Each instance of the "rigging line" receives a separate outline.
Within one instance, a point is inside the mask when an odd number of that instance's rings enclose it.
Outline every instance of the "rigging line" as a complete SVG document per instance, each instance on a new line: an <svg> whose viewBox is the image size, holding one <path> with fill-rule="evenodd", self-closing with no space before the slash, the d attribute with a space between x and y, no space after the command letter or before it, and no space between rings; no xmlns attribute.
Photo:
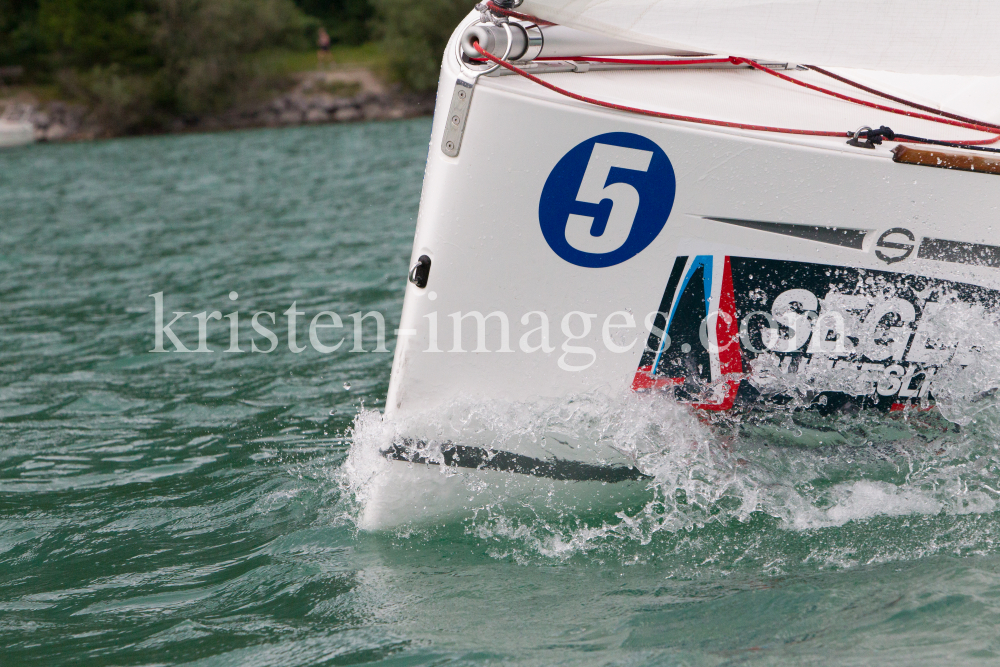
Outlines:
<svg viewBox="0 0 1000 667"><path fill-rule="evenodd" d="M936 109L891 95L841 76L817 66L805 66L809 69L861 90L934 115L929 116L869 102L838 93L834 91L800 81L759 65L748 59L736 57L725 59L717 58L683 62L675 61L669 64L684 64L729 62L744 64L763 71L795 84L853 103L893 113L985 132L992 132L1000 130L1000 125L974 119ZM486 5L492 12L512 18L534 22L538 25L557 25L534 16L499 7L491 0L487 0ZM593 62L652 65L668 65L664 61L642 61L608 58L562 58L559 60L588 60ZM1000 133L991 138L980 140L959 140L941 143L958 147L990 145L1000 141ZM549 60L547 57L538 60Z"/></svg>
<svg viewBox="0 0 1000 667"><path fill-rule="evenodd" d="M874 95L933 114L929 116L869 102L838 93L834 91L800 81L759 65L748 59L736 57L725 59L708 59L696 61L705 64L729 61L734 63L745 64L793 83L849 102L893 113L985 132L992 132L1000 130L1000 125L981 121L936 109L900 98L853 81L817 66L805 66L809 69ZM540 26L547 26L557 25L534 16L503 8L497 5L491 0L487 0L486 5L491 12L511 18L533 22ZM589 60L593 62L652 65L667 65L658 61L630 61L626 59L598 58L563 58L560 60ZM951 141L940 145L953 145L957 147L989 145L1000 141L1000 133L989 139ZM549 58L540 58L537 60L549 60ZM683 64L694 64L694 62L684 62Z"/></svg>
<svg viewBox="0 0 1000 667"><path fill-rule="evenodd" d="M545 81L495 56L487 51L479 44L475 43L474 48L486 59L541 86L560 94L582 102L615 110L664 119L740 129L789 134L815 136L842 137L849 137L854 136L852 132L807 130L747 124L695 117L641 109L599 100L572 92Z"/></svg>
<svg viewBox="0 0 1000 667"><path fill-rule="evenodd" d="M473 46L484 58L547 89L570 98L593 105L620 111L664 119L739 129L797 135L837 137L853 137L854 133L846 132L798 129L756 125L680 115L636 108L604 101L575 93L545 81L489 53L477 42ZM1000 149L983 147L960 142L935 140L911 135L894 135L893 140L907 142L954 147L985 152L1000 153ZM869 133L862 131L861 135L867 137Z"/></svg>
<svg viewBox="0 0 1000 667"><path fill-rule="evenodd" d="M577 57L543 57L535 58L533 62L546 61L558 61L589 62L607 64L640 65L667 66L680 65L715 64L730 63L730 58L692 58L668 60L657 60L618 58L581 56Z"/></svg>
<svg viewBox="0 0 1000 667"><path fill-rule="evenodd" d="M908 135L902 134L896 134L894 141L951 147L959 148L983 152L1000 153L1000 148L991 148L984 146L952 141L936 140Z"/></svg>
<svg viewBox="0 0 1000 667"><path fill-rule="evenodd" d="M1000 135L996 135L990 138L981 140L939 140L944 141L948 144L953 144L958 147L970 147L990 145L1000 141ZM908 136L906 135L896 135L899 136Z"/></svg>
<svg viewBox="0 0 1000 667"><path fill-rule="evenodd" d="M783 80L808 89L859 105L891 113L969 129L990 133L995 131L993 127L975 123L971 123L919 113L859 99L802 81L765 67L749 59L740 57L731 57L731 62L746 64L759 71L765 72Z"/></svg>
<svg viewBox="0 0 1000 667"><path fill-rule="evenodd" d="M904 99L867 86L817 66L807 65L808 69L815 71L823 75L861 90L917 109L963 122L979 124L1000 131L1000 125L977 120L948 112Z"/></svg>
<svg viewBox="0 0 1000 667"><path fill-rule="evenodd" d="M709 64L732 64L729 58L688 58L684 59L660 60L634 59L580 56L578 57L542 57L536 58L529 62L584 62L591 63L654 66L679 66ZM483 58L468 58L471 61L482 63L487 60Z"/></svg>
<svg viewBox="0 0 1000 667"><path fill-rule="evenodd" d="M535 58L533 62L579 62L641 66L652 66L661 67L718 64L729 63L740 67L745 65L733 63L731 57L713 57L662 59L611 58L607 57L575 56L577 57L543 57ZM991 138L979 140L955 140L949 143L965 145L987 145L997 143L1000 139L1000 133ZM936 110L909 102L905 100L886 95L894 100L936 113ZM975 123L981 122L959 116L950 115L956 119ZM487 62L485 58L469 58L476 62ZM986 127L994 127L988 123L980 123ZM879 94L873 89L869 89L874 93ZM996 128L1000 131L1000 124ZM818 69L810 66L810 69Z"/></svg>
<svg viewBox="0 0 1000 667"><path fill-rule="evenodd" d="M495 4L492 0L487 0L486 5L492 13L515 19L529 21L539 26L553 26L558 24L549 22L534 16L503 8Z"/></svg>

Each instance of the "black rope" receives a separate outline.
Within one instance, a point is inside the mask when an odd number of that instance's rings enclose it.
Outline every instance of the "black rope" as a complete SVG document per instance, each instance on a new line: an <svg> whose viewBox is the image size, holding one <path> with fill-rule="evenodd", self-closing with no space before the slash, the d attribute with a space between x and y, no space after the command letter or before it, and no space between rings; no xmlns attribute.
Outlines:
<svg viewBox="0 0 1000 667"><path fill-rule="evenodd" d="M938 140L896 133L886 126L882 126L879 128L860 132L857 138L864 139L867 143L866 147L871 148L882 143L883 139L890 141L900 140L915 143L957 148L993 153L1000 153L1000 148L994 148L976 145ZM860 142L854 145L861 145Z"/></svg>
<svg viewBox="0 0 1000 667"><path fill-rule="evenodd" d="M895 138L916 143L949 147L992 153L1000 153L1000 148L996 148L937 140L913 136L909 135L897 134Z"/></svg>

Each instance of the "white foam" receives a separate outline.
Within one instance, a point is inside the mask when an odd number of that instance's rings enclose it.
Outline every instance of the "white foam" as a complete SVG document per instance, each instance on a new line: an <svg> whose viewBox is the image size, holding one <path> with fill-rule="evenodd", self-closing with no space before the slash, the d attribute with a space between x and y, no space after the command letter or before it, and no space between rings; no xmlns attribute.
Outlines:
<svg viewBox="0 0 1000 667"><path fill-rule="evenodd" d="M587 525L566 514L557 517L525 514L523 496L508 495L499 484L465 524L472 535L492 543L491 552L498 556L527 552L559 560L611 544L647 545L658 533L675 534L714 522L749 521L759 512L777 518L785 531L823 530L883 517L955 515L995 511L1000 495L990 485L1000 464L995 442L1000 441L1000 412L994 406L971 421L974 427L957 433L932 420L924 433L911 434L888 445L874 445L867 439L888 419L895 434L926 427L907 416L861 415L844 422L839 445L812 448L773 446L765 431L742 432L736 423L705 424L692 409L664 397L629 394L613 400L603 396L579 396L565 402L544 404L502 403L453 405L436 413L393 422L372 410L361 411L355 421L350 454L343 468L344 485L362 508L370 499L372 482L389 463L378 453L402 433L418 433L432 441L454 440L471 432L477 445L503 450L533 445L544 459L546 455L631 463L650 476L655 499L629 512L609 510ZM458 477L470 494L483 492L484 478L464 473ZM452 468L434 466L434 475L456 475Z"/></svg>

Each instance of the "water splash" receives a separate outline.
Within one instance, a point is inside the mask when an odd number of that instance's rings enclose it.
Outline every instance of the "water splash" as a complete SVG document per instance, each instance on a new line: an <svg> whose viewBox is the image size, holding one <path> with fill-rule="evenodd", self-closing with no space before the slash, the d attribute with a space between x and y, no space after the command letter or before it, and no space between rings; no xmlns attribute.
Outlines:
<svg viewBox="0 0 1000 667"><path fill-rule="evenodd" d="M835 566L949 550L992 548L993 530L967 530L978 517L996 512L1000 489L996 481L1000 465L1000 412L994 399L984 398L967 412L966 426L958 429L939 414L915 412L830 417L821 425L831 436L824 445L805 437L811 425L791 416L765 424L740 418L712 419L662 396L625 396L615 399L588 394L563 402L461 403L428 415L390 421L374 410L363 410L354 421L350 454L341 474L341 483L362 509L369 500L373 481L390 465L379 452L405 433L439 443L460 438L503 452L529 444L553 456L629 462L651 478L640 501L579 514L542 497L527 501L495 487L492 500L453 520L497 557L565 559L592 552L642 559L677 550L710 551L737 535L744 545L734 549L727 562L738 563L741 558L758 566L776 554L758 544L759 555L750 557L755 538L750 527L765 524L779 532L761 538L773 547L778 534L837 534L830 544L798 558ZM913 534L887 538L859 555L856 530L867 545L886 522L898 524L918 519L952 523L945 535L928 534L923 545L912 546ZM444 466L434 466L434 473L458 479L470 494L483 492L484 479ZM428 529L417 524L404 529L406 535ZM796 437L811 442L810 446L795 445Z"/></svg>

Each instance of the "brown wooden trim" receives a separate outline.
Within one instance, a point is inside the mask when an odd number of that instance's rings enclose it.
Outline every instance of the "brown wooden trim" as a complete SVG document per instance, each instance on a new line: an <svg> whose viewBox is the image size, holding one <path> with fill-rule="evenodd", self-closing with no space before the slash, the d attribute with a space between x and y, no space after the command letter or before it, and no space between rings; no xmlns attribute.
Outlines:
<svg viewBox="0 0 1000 667"><path fill-rule="evenodd" d="M1000 174L1000 158L949 152L937 149L917 148L898 144L892 151L894 162L908 164L991 174Z"/></svg>

